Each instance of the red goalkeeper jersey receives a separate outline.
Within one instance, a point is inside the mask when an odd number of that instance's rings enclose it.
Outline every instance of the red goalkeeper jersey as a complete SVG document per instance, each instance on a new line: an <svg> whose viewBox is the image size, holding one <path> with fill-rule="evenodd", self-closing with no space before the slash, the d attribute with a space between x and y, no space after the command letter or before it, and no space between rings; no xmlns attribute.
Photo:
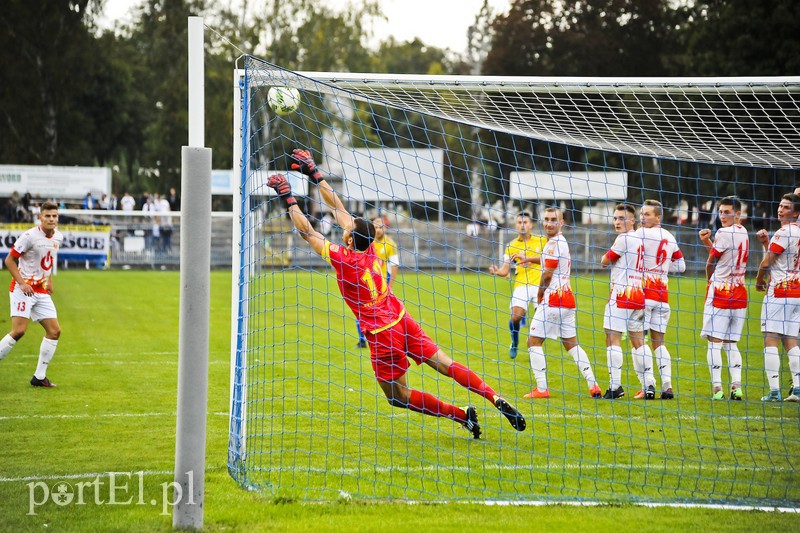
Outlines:
<svg viewBox="0 0 800 533"><path fill-rule="evenodd" d="M326 241L322 256L335 270L340 292L359 322L361 329L372 334L388 329L398 323L405 313L404 305L390 290L383 272L383 262L377 255L373 244L365 252L358 252Z"/></svg>

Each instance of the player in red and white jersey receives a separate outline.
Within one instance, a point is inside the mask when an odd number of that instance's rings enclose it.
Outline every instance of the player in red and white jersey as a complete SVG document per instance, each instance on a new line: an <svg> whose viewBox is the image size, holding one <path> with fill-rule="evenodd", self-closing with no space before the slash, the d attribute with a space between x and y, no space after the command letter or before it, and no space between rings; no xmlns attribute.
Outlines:
<svg viewBox="0 0 800 533"><path fill-rule="evenodd" d="M601 264L605 267L610 267L610 296L604 311L604 328L606 335L606 350L610 379L609 389L604 394L603 399L615 399L623 397L625 393L621 383L621 373L624 356L621 341L622 334L627 332L633 347L632 359L636 373L642 385L642 389L646 389L649 383L655 384L653 373L651 354L649 367L643 366L643 348L644 312L645 300L642 285L642 273L639 267L639 250L642 244L641 238L635 233L636 213L634 205L622 203L616 206L613 215L613 224L618 235L609 251L602 257Z"/></svg>
<svg viewBox="0 0 800 533"><path fill-rule="evenodd" d="M51 202L44 202L39 213L39 225L25 232L17 239L5 260L5 264L12 277L10 288L11 318L11 331L0 340L0 360L6 356L17 342L26 332L29 319L40 323L46 332L41 344L37 367L30 381L32 386L51 388L56 386L46 377L48 366L54 355L61 332L56 310L51 295L53 291L52 273L57 261L57 253L63 241L63 234L57 229L58 219L58 206Z"/></svg>
<svg viewBox="0 0 800 533"><path fill-rule="evenodd" d="M476 439L480 437L481 431L475 407L460 408L440 400L431 394L409 388L406 375L410 357L417 365L424 363L468 389L488 399L508 420L516 430L523 431L527 424L522 414L467 367L454 361L430 339L392 292L383 270L383 262L376 252L373 242L376 234L374 224L368 220L351 216L334 190L321 175L308 150L294 149L292 156L296 162L291 168L299 170L317 185L321 196L344 231L343 236L344 246L333 244L313 228L297 205L285 176L277 174L270 177L268 183L285 203L293 223L304 240L334 268L340 292L357 319L369 345L372 365L378 383L392 406L408 409L432 416L449 418L463 425Z"/></svg>
<svg viewBox="0 0 800 533"><path fill-rule="evenodd" d="M787 353L792 380L792 392L787 396L786 401L800 402L800 352L797 337L800 332L800 227L797 222L800 212L800 196L793 194L787 194L782 197L777 213L782 226L770 240L766 255L759 266L756 282L756 290L766 293L763 303L761 317L762 324L761 328L765 338L765 369L770 390L766 396L762 397L762 401L781 401L779 388L780 362L779 349L782 344Z"/></svg>
<svg viewBox="0 0 800 533"><path fill-rule="evenodd" d="M674 236L667 230L661 227L663 211L661 203L655 200L646 200L640 212L642 225L636 232L643 242L640 251L640 264L643 275L643 286L645 298L645 329L649 330L652 346L662 383L661 399L673 399L671 356L664 343L664 339L671 312L668 300L669 295L668 284L669 273L684 272L686 267L685 260ZM636 399L653 399L655 395L655 387L649 385L635 396ZM653 364L646 354L647 364Z"/></svg>
<svg viewBox="0 0 800 533"><path fill-rule="evenodd" d="M538 295L538 304L531 323L528 341L528 350L536 386L525 398L549 398L550 394L547 382L546 363L543 347L545 339L560 339L564 347L573 358L587 381L592 397L599 398L603 395L594 375L588 356L578 343L575 315L576 302L570 285L571 261L568 243L560 232L564 222L560 208L545 208L542 224L548 239L540 257L519 258L520 264L541 261L543 269Z"/></svg>
<svg viewBox="0 0 800 533"><path fill-rule="evenodd" d="M704 318L701 337L708 341L707 357L712 383L712 399L721 400L726 397L722 387L722 352L724 348L728 355L728 363L731 381L730 399L742 401L742 358L738 345L745 320L748 303L748 295L745 278L749 253L749 238L747 230L739 223L741 212L741 202L738 198L729 196L721 199L718 205L718 213L721 227L716 233L712 243L710 229L704 229L699 232L700 240L710 249L706 267L708 285L704 308Z"/></svg>

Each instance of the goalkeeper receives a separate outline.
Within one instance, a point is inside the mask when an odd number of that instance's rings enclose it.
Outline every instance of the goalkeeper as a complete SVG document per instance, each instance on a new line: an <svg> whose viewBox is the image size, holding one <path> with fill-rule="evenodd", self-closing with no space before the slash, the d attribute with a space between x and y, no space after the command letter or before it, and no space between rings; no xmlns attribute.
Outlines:
<svg viewBox="0 0 800 533"><path fill-rule="evenodd" d="M355 218L348 213L337 194L321 175L308 150L294 149L292 156L296 163L292 164L293 169L299 170L318 186L321 197L330 208L337 222L343 229L343 246L331 243L312 227L298 206L285 175L277 174L269 178L268 185L275 190L287 207L290 218L304 240L334 268L340 292L357 319L368 341L373 369L377 380L390 405L437 417L449 418L461 424L477 439L482 435L475 407L460 408L442 401L430 394L410 388L407 384L406 373L409 366L408 358L419 364L424 363L490 401L508 420L516 430L523 431L527 424L521 413L484 382L480 377L465 366L455 362L428 337L419 325L407 312L403 304L392 292L383 273L382 262L377 255L373 243L376 228L372 222L362 218Z"/></svg>

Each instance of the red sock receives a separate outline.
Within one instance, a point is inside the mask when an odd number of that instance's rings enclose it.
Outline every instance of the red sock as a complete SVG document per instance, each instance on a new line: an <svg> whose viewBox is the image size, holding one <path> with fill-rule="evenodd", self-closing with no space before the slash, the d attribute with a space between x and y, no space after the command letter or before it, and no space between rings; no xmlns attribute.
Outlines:
<svg viewBox="0 0 800 533"><path fill-rule="evenodd" d="M494 404L497 393L490 387L476 374L468 368L454 361L447 372L455 381L469 390L479 394Z"/></svg>
<svg viewBox="0 0 800 533"><path fill-rule="evenodd" d="M412 389L408 405L408 409L428 415L439 417L444 417L462 422L466 421L466 413L461 409L453 405L443 402L431 394Z"/></svg>

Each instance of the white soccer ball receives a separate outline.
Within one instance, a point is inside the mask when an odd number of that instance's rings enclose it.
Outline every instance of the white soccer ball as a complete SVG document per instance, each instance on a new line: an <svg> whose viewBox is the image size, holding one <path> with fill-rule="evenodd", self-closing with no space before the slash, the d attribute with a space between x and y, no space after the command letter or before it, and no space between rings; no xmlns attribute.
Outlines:
<svg viewBox="0 0 800 533"><path fill-rule="evenodd" d="M300 103L300 94L297 88L276 86L270 88L268 92L268 104L277 114L282 115L290 114L296 110Z"/></svg>

